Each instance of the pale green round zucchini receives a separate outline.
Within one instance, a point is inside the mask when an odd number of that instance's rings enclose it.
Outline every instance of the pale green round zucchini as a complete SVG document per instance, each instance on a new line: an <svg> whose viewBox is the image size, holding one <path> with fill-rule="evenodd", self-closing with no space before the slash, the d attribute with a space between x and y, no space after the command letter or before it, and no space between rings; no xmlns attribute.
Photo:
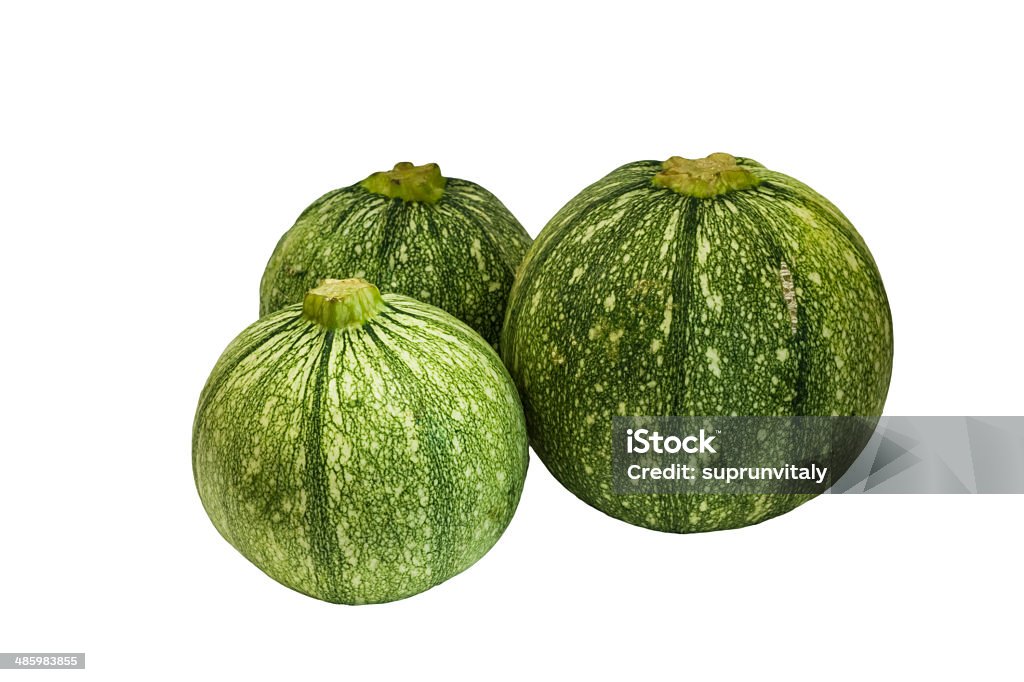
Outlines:
<svg viewBox="0 0 1024 682"><path fill-rule="evenodd" d="M307 293L304 302L272 312L242 332L222 353L201 394L193 431L193 465L196 486L208 515L221 535L249 560L278 582L320 600L351 604L387 602L423 592L469 567L491 549L510 521L520 498L528 463L527 438L521 405L515 387L492 347L472 329L436 307L396 294L380 294L375 286L356 280L328 281Z"/></svg>

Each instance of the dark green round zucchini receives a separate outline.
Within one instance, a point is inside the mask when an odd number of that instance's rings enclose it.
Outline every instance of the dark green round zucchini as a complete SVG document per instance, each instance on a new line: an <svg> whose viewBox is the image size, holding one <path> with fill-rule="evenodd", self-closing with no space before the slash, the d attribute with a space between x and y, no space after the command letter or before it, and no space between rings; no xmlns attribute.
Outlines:
<svg viewBox="0 0 1024 682"><path fill-rule="evenodd" d="M473 182L443 177L436 163L419 166L399 162L392 171L375 173L359 183L326 193L305 210L278 243L266 267L260 287L260 315L303 301L304 293L325 278L365 278L375 282L382 291L403 294L441 308L470 325L490 343L496 346L514 273L531 242L528 233L494 195Z"/></svg>
<svg viewBox="0 0 1024 682"><path fill-rule="evenodd" d="M582 191L552 218L530 249L511 292L501 343L502 355L521 392L533 448L562 485L601 511L634 524L664 531L693 532L746 526L782 514L809 499L811 495L761 495L615 494L612 483L612 417L617 416L810 415L881 415L892 369L893 341L890 310L879 272L861 236L834 205L799 181L747 159L715 154L700 160L643 161L624 165ZM864 441L836 461L849 462Z"/></svg>

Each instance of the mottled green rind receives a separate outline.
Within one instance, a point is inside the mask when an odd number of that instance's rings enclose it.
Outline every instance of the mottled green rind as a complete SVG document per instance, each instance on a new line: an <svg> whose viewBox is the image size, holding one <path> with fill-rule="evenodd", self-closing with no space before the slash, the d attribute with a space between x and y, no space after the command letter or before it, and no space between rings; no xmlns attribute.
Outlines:
<svg viewBox="0 0 1024 682"><path fill-rule="evenodd" d="M687 197L651 183L661 164L650 160L625 165L581 192L556 214L535 241L513 286L501 342L502 355L521 393L533 448L554 476L578 497L609 515L640 526L670 532L698 532L747 526L787 512L813 496L803 495L616 495L611 480L611 428L613 415L881 415L891 375L893 343L890 309L878 270L862 238L835 206L800 182L741 157L738 162L761 180L759 186L704 199ZM782 286L781 262L788 264L797 302L795 331Z"/></svg>
<svg viewBox="0 0 1024 682"><path fill-rule="evenodd" d="M267 315L241 333L220 357L201 395L193 431L193 468L199 495L217 530L240 552L275 580L303 593L326 601L352 604L386 602L422 592L469 567L490 549L510 522L520 497L528 462L526 427L516 388L492 348L471 329L437 308L394 294L384 294L385 309L360 329L329 331L303 317L300 304Z"/></svg>
<svg viewBox="0 0 1024 682"><path fill-rule="evenodd" d="M362 278L375 283L382 293L399 293L435 305L470 325L493 345L497 344L509 292L517 268L532 241L523 227L495 196L475 183L448 177L442 196L434 203L410 201L374 194L358 184L325 194L305 210L278 243L266 267L260 286L260 315L303 301L304 294L324 279Z"/></svg>

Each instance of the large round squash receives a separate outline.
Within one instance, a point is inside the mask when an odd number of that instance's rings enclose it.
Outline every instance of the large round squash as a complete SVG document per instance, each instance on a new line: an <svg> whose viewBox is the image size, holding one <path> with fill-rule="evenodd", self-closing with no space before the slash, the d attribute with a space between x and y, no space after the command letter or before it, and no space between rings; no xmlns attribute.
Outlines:
<svg viewBox="0 0 1024 682"><path fill-rule="evenodd" d="M791 494L617 494L612 483L612 422L614 416L809 415L880 416L889 385L893 352L890 310L878 270L862 238L835 206L805 185L748 159L715 154L700 160L641 161L623 166L582 191L553 217L528 252L512 290L501 342L502 355L521 392L532 444L544 464L565 487L601 511L634 524L665 531L694 532L746 526L785 513L812 496ZM856 451L834 459L848 467Z"/></svg>
<svg viewBox="0 0 1024 682"><path fill-rule="evenodd" d="M513 384L493 349L467 326L437 308L400 295L383 294L363 280L328 281L308 293L303 302L269 314L242 332L223 352L202 393L194 423L193 460L195 482L206 511L221 535L259 568L284 585L323 600L353 604L391 601L419 593L465 570L487 552L506 528L518 503L528 463L527 440L521 405Z"/></svg>
<svg viewBox="0 0 1024 682"><path fill-rule="evenodd" d="M514 274L532 240L517 220L495 196L474 182L442 176L437 164L418 166L401 162L392 170L375 173L358 183L326 193L307 208L280 239L266 267L260 287L260 315L303 301L304 293L324 279L364 278L372 281L385 293L398 293L435 305L471 326L492 344L496 346Z"/></svg>

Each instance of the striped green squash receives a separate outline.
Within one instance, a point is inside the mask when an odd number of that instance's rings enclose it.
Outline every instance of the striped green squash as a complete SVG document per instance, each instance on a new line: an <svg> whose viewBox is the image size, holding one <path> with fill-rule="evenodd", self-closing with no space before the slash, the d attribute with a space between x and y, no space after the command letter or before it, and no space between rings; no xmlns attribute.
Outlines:
<svg viewBox="0 0 1024 682"><path fill-rule="evenodd" d="M535 241L513 286L501 342L502 356L521 392L533 448L556 478L581 499L609 515L637 525L671 532L696 532L747 526L789 511L812 495L615 494L611 476L611 433L613 416L812 415L880 415L888 389L894 349L888 301L877 268L862 238L835 206L805 185L748 159L715 154L700 160L643 161L624 165L582 191L555 215Z"/></svg>
<svg viewBox="0 0 1024 682"><path fill-rule="evenodd" d="M521 494L528 461L526 427L515 386L493 349L475 331L437 308L397 294L383 294L363 280L327 281L306 295L304 302L270 313L241 333L224 351L201 394L193 431L193 466L196 486L206 511L221 535L256 566L284 585L325 601L351 604L385 602L420 593L468 568L490 549L509 523Z"/></svg>
<svg viewBox="0 0 1024 682"><path fill-rule="evenodd" d="M329 192L310 205L280 239L266 267L260 287L260 315L303 301L304 293L325 278L367 278L383 291L403 294L441 308L470 325L492 344L496 346L514 273L531 242L529 234L494 195L473 182L443 177L437 164L418 166L399 162L392 171L375 173L355 185Z"/></svg>

